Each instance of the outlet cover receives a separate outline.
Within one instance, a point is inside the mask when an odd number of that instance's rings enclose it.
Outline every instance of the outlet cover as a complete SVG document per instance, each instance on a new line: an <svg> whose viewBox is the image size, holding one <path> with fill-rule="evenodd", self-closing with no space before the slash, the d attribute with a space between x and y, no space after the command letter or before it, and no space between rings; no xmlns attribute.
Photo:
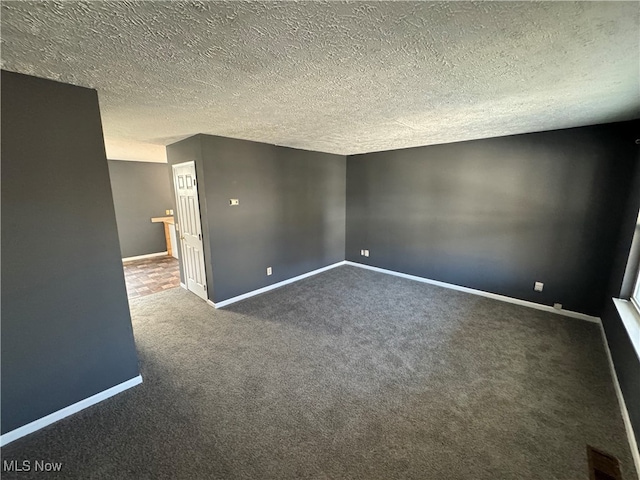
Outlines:
<svg viewBox="0 0 640 480"><path fill-rule="evenodd" d="M563 309L562 308L562 304L558 303L554 303L553 308L559 310Z"/></svg>
<svg viewBox="0 0 640 480"><path fill-rule="evenodd" d="M364 250L360 250L360 255L363 256L364 256Z"/></svg>
<svg viewBox="0 0 640 480"><path fill-rule="evenodd" d="M232 206L238 206L239 204L239 199L230 199L229 201L229 205Z"/></svg>
<svg viewBox="0 0 640 480"><path fill-rule="evenodd" d="M272 274L272 267L267 267L266 272L267 276L273 275Z"/></svg>
<svg viewBox="0 0 640 480"><path fill-rule="evenodd" d="M364 255L365 257L369 257L369 250L364 249L366 250L364 250Z"/></svg>
<svg viewBox="0 0 640 480"><path fill-rule="evenodd" d="M537 291L542 292L543 290L544 284L541 282L535 282L534 286L534 290Z"/></svg>

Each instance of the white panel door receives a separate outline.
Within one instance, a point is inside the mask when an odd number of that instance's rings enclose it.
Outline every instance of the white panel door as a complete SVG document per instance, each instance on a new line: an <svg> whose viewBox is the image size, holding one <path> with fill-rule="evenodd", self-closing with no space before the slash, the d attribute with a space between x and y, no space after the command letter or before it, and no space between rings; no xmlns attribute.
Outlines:
<svg viewBox="0 0 640 480"><path fill-rule="evenodd" d="M180 240L181 250L181 260L188 289L205 300L207 299L207 291L203 249L202 233L195 167L194 161L173 165L173 175L176 197L178 222L176 228Z"/></svg>

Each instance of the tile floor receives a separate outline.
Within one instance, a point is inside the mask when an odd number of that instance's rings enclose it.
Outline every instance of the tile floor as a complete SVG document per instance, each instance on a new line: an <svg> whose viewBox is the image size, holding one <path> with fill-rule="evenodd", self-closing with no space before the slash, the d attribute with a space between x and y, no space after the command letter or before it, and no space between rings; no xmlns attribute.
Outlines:
<svg viewBox="0 0 640 480"><path fill-rule="evenodd" d="M123 263L126 284L128 296L131 299L155 293L180 286L180 278L178 260L170 256L162 256L139 260L130 261Z"/></svg>

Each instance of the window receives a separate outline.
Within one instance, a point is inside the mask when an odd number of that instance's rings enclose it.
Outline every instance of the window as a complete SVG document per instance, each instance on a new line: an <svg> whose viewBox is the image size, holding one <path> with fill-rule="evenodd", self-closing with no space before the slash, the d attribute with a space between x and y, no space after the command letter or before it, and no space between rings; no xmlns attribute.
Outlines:
<svg viewBox="0 0 640 480"><path fill-rule="evenodd" d="M634 276L633 290L625 292L624 286L620 295L623 299L629 297L636 307L640 312L640 256L638 250L640 250L640 211L636 220L636 229L633 235L633 240L629 254L625 276L635 275Z"/></svg>
<svg viewBox="0 0 640 480"><path fill-rule="evenodd" d="M640 311L640 259L638 255L638 244L640 241L640 211L636 221L636 226L632 244L628 262L627 265L627 271L631 268L635 268L635 280L632 292L631 291L630 297L636 308Z"/></svg>
<svg viewBox="0 0 640 480"><path fill-rule="evenodd" d="M629 335L632 344L640 359L640 212L636 222L635 231L626 268L621 297L631 299L629 301L614 299L614 302L623 323ZM625 287L626 282L628 286L632 281L634 282L632 288Z"/></svg>

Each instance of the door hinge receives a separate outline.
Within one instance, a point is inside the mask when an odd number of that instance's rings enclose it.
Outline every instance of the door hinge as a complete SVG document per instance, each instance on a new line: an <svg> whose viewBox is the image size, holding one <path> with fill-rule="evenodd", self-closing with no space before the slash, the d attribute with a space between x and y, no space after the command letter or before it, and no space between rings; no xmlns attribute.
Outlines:
<svg viewBox="0 0 640 480"><path fill-rule="evenodd" d="M200 233L198 234L199 240L202 240L202 237Z"/></svg>

